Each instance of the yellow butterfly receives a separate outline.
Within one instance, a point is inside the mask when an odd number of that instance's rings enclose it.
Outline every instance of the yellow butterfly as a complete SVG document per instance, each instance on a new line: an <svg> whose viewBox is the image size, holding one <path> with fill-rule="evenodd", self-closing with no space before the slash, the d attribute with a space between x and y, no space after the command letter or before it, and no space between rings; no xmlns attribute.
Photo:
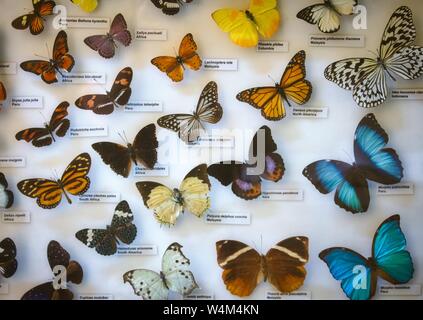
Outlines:
<svg viewBox="0 0 423 320"><path fill-rule="evenodd" d="M265 38L270 38L279 29L280 21L280 15L277 6L277 0L250 0L250 4L249 9L245 11L231 8L226 8L215 11L211 16L222 31L229 33L230 39L236 44L242 47L250 47L257 46L259 39L259 33Z"/></svg>
<svg viewBox="0 0 423 320"><path fill-rule="evenodd" d="M92 12L97 8L98 2L97 0L71 0L71 2L78 6L82 9L87 12Z"/></svg>

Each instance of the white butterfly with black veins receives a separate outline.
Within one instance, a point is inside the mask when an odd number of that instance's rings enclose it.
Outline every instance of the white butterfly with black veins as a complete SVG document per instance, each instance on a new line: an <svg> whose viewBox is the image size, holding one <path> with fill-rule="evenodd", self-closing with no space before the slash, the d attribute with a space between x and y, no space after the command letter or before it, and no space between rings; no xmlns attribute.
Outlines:
<svg viewBox="0 0 423 320"><path fill-rule="evenodd" d="M192 291L198 287L193 274L189 269L190 261L184 255L181 250L182 246L177 243L173 243L168 247L163 256L162 261L162 271L159 273L145 269L139 269L130 271L124 274L123 278L124 283L129 282L133 288L135 294L140 296L145 300L167 300L170 291L178 293L183 296L189 295Z"/></svg>
<svg viewBox="0 0 423 320"><path fill-rule="evenodd" d="M118 241L127 244L131 244L134 240L137 234L137 229L133 222L133 214L127 202L122 200L117 206L110 226L105 229L84 229L77 232L75 237L90 248L95 248L98 253L105 256L116 254Z"/></svg>
<svg viewBox="0 0 423 320"><path fill-rule="evenodd" d="M157 8L161 9L164 14L169 15L174 15L178 13L179 13L180 9L183 5L184 4L190 3L194 0L151 0L151 1Z"/></svg>
<svg viewBox="0 0 423 320"><path fill-rule="evenodd" d="M357 0L325 0L324 3L317 4L307 7L299 12L297 15L297 18L301 19L311 24L317 24L320 31L326 33L332 33L337 32L340 28L341 24L340 17L344 15L353 15L354 8L357 4Z"/></svg>
<svg viewBox="0 0 423 320"><path fill-rule="evenodd" d="M416 39L416 30L413 20L411 9L403 5L395 11L389 21L385 29L379 51L376 59L368 58L351 58L338 61L329 65L325 70L325 77L329 80L337 84L342 88L353 91L353 98L360 107L369 108L378 106L385 102L388 96L387 79L388 75L395 82L395 75L406 80L413 80L419 78L423 72L423 47L417 46L413 44Z"/></svg>
<svg viewBox="0 0 423 320"><path fill-rule="evenodd" d="M214 124L218 123L221 119L223 115L223 110L221 106L218 102L218 88L216 83L212 81L208 83L202 92L197 105L196 111L192 114L173 114L164 116L158 119L158 124L160 127L168 129L178 133L180 139L187 143L191 143L197 141L201 134L201 133L205 131L203 122Z"/></svg>
<svg viewBox="0 0 423 320"><path fill-rule="evenodd" d="M0 172L0 208L4 209L8 209L12 206L14 201L14 197L13 193L9 190L7 190L8 184L6 179L3 173Z"/></svg>

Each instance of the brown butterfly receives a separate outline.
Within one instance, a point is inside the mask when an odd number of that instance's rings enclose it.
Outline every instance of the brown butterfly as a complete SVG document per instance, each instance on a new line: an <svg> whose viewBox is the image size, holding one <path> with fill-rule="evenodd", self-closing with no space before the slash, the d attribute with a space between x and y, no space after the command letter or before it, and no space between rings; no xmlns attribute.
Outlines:
<svg viewBox="0 0 423 320"><path fill-rule="evenodd" d="M54 11L53 10L56 5L54 1L36 0L32 0L33 7L33 11L27 14L21 16L13 20L12 23L13 28L20 30L26 30L28 27L32 35L37 35L41 33L44 29L44 18L50 15L53 15Z"/></svg>
<svg viewBox="0 0 423 320"><path fill-rule="evenodd" d="M50 122L44 124L44 128L29 128L21 131L16 134L15 138L19 141L24 140L29 143L30 141L36 147L42 147L50 145L56 141L54 135L54 134L59 137L64 137L66 134L70 126L70 120L65 118L68 114L67 110L69 106L69 102L63 102L56 107L51 118Z"/></svg>
<svg viewBox="0 0 423 320"><path fill-rule="evenodd" d="M298 289L302 286L306 276L306 270L304 266L308 261L309 257L308 248L308 238L304 237L292 237L280 242L269 250L266 255L261 255L254 249L239 241L223 240L216 243L217 259L219 266L223 269L222 278L228 291L237 296L244 297L251 295L258 284L262 281L267 281L280 292L287 293Z"/></svg>
<svg viewBox="0 0 423 320"><path fill-rule="evenodd" d="M55 40L53 51L53 58L48 61L42 60L32 60L21 63L21 68L25 71L33 73L41 76L42 80L48 84L58 82L57 73L62 75L61 70L68 72L70 72L74 66L75 62L73 56L69 54L69 50L67 42L67 36L66 32L62 30L58 34Z"/></svg>
<svg viewBox="0 0 423 320"><path fill-rule="evenodd" d="M106 94L98 94L86 95L79 98L74 104L79 108L85 110L90 110L97 114L103 115L107 115L113 112L115 107L123 106L128 103L132 93L132 90L130 86L132 81L133 73L132 69L129 66L120 71L115 80L112 87L110 92L106 92Z"/></svg>
<svg viewBox="0 0 423 320"><path fill-rule="evenodd" d="M179 52L177 57L165 56L160 56L155 58L150 62L154 65L161 71L166 73L170 79L171 79L175 82L179 82L183 80L185 67L186 66L193 70L199 70L202 65L202 61L200 57L196 51L197 49L197 45L195 42L191 33L188 33L183 39L180 45Z"/></svg>
<svg viewBox="0 0 423 320"><path fill-rule="evenodd" d="M0 102L3 101L5 101L7 98L7 93L5 88L2 82L0 80Z"/></svg>

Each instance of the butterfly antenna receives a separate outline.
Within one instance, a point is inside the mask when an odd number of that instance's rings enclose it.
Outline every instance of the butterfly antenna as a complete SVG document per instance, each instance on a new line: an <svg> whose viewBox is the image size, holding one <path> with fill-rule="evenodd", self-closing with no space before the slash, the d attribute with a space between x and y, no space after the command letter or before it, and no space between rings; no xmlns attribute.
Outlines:
<svg viewBox="0 0 423 320"><path fill-rule="evenodd" d="M127 138L126 133L127 132L123 131L123 135L127 144L129 143L129 140Z"/></svg>
<svg viewBox="0 0 423 320"><path fill-rule="evenodd" d="M48 122L44 114L40 111L39 112L40 114L46 125L47 123L48 125Z"/></svg>
<svg viewBox="0 0 423 320"><path fill-rule="evenodd" d="M48 57L49 61L51 58L50 57L50 53L48 44L46 42L47 55L49 58Z"/></svg>
<svg viewBox="0 0 423 320"><path fill-rule="evenodd" d="M260 248L260 252L263 253L263 236L261 233L260 238L260 245L261 243Z"/></svg>
<svg viewBox="0 0 423 320"><path fill-rule="evenodd" d="M277 84L277 81L270 75L268 75L268 77L273 83Z"/></svg>
<svg viewBox="0 0 423 320"><path fill-rule="evenodd" d="M118 135L122 140L126 145L126 141L122 134L118 132Z"/></svg>
<svg viewBox="0 0 423 320"><path fill-rule="evenodd" d="M351 163L354 163L354 160L348 152L344 149L343 150L343 151Z"/></svg>
<svg viewBox="0 0 423 320"><path fill-rule="evenodd" d="M49 58L47 57L36 54L34 54L34 56L44 59L49 60Z"/></svg>

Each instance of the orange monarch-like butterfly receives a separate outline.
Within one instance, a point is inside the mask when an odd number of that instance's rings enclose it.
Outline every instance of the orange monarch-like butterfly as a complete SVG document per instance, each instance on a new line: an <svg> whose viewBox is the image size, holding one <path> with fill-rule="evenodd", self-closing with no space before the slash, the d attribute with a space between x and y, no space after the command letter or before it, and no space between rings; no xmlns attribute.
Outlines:
<svg viewBox="0 0 423 320"><path fill-rule="evenodd" d="M54 1L36 0L32 0L34 10L27 14L21 16L17 18L12 21L12 25L15 29L22 30L29 28L31 34L36 35L40 34L44 29L44 25L45 17L49 16L54 14L53 10L56 5Z"/></svg>
<svg viewBox="0 0 423 320"><path fill-rule="evenodd" d="M202 65L202 61L200 57L196 51L197 49L197 45L193 38L193 35L189 33L183 39L180 45L179 52L177 57L165 56L160 56L155 58L151 60L151 63L157 67L161 71L166 73L171 80L175 82L179 82L183 80L184 74L185 66L195 71L200 69Z"/></svg>
<svg viewBox="0 0 423 320"><path fill-rule="evenodd" d="M21 193L31 198L36 198L39 206L44 209L52 209L56 207L60 204L63 194L70 205L72 202L68 194L69 193L75 196L83 195L90 187L90 180L87 175L89 172L91 165L91 158L88 153L84 153L77 156L68 166L60 179L55 180L43 179L39 178L24 180L18 183L17 187Z"/></svg>
<svg viewBox="0 0 423 320"><path fill-rule="evenodd" d="M57 73L62 75L61 70L68 72L70 72L74 66L75 62L73 56L69 54L69 50L67 42L67 36L66 32L62 30L58 34L55 40L53 51L53 58L49 59L49 61L43 60L32 60L21 63L21 68L25 71L33 73L41 76L42 80L48 84L58 82Z"/></svg>
<svg viewBox="0 0 423 320"><path fill-rule="evenodd" d="M292 59L289 63L281 79L280 83L276 83L274 87L261 87L253 88L243 91L237 95L237 99L242 102L245 102L258 109L261 109L262 115L265 119L272 121L282 120L286 115L285 101L290 107L291 105L290 100L297 104L302 105L308 102L312 93L312 86L310 82L305 79L306 75L305 61L306 57L305 51L299 51Z"/></svg>

